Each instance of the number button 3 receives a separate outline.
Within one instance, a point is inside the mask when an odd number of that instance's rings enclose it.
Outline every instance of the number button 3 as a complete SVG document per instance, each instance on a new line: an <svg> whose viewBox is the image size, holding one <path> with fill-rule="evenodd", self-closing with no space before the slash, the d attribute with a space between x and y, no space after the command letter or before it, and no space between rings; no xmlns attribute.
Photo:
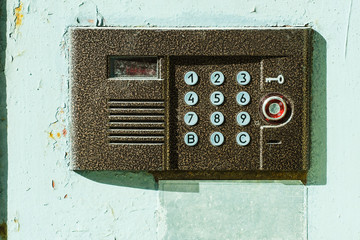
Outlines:
<svg viewBox="0 0 360 240"><path fill-rule="evenodd" d="M246 85L250 83L251 79L251 78L250 74L246 71L240 71L237 75L237 82L241 85Z"/></svg>

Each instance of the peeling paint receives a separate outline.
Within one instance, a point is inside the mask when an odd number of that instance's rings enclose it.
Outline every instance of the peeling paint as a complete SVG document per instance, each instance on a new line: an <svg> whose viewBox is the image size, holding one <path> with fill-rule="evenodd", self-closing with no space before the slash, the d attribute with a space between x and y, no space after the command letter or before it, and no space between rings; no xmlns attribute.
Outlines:
<svg viewBox="0 0 360 240"><path fill-rule="evenodd" d="M15 24L16 28L19 28L22 24L23 16L24 18L23 11L23 4L21 1L19 6L15 8L14 13L15 11Z"/></svg>

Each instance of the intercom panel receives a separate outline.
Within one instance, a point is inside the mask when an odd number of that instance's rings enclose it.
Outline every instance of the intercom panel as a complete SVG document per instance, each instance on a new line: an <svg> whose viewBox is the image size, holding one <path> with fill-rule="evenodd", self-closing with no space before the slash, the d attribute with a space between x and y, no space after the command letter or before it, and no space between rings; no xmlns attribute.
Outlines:
<svg viewBox="0 0 360 240"><path fill-rule="evenodd" d="M230 172L234 174L248 171L259 172L306 172L309 167L309 121L311 28L285 28L201 29L104 28L71 28L71 106L72 129L71 133L73 168L77 170L142 170L175 174L179 172L194 174L204 172L210 179L213 174Z"/></svg>

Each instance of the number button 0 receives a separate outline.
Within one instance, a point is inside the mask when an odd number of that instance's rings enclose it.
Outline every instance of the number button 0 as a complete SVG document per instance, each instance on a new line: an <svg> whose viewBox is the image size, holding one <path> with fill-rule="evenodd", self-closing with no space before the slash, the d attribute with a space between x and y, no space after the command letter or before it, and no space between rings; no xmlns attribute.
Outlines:
<svg viewBox="0 0 360 240"><path fill-rule="evenodd" d="M196 133L192 132L187 132L184 138L184 140L185 144L189 146L195 146L198 142L198 137Z"/></svg>
<svg viewBox="0 0 360 240"><path fill-rule="evenodd" d="M250 100L250 95L246 92L242 91L244 92L239 92L237 95L236 99L238 104L244 106L248 104L249 104Z"/></svg>
<svg viewBox="0 0 360 240"><path fill-rule="evenodd" d="M237 75L237 82L241 85L245 85L249 84L250 80L251 82L251 77L249 73L246 71L240 71Z"/></svg>
<svg viewBox="0 0 360 240"><path fill-rule="evenodd" d="M189 91L191 92L187 92L185 95L184 99L186 104L192 106L196 104L197 104L198 100L198 96L195 92Z"/></svg>
<svg viewBox="0 0 360 240"><path fill-rule="evenodd" d="M198 76L194 71L190 71L186 73L184 77L185 83L188 85L195 85L198 81Z"/></svg>
<svg viewBox="0 0 360 240"><path fill-rule="evenodd" d="M218 126L222 125L224 121L224 115L220 112L215 112L210 116L210 120L213 125Z"/></svg>
<svg viewBox="0 0 360 240"><path fill-rule="evenodd" d="M224 101L224 96L221 92L217 91L216 91L212 93L210 97L210 100L212 104L217 106L222 104Z"/></svg>
<svg viewBox="0 0 360 240"><path fill-rule="evenodd" d="M246 132L241 132L237 135L236 139L237 143L241 146L245 146L249 144L251 139L250 138L249 134Z"/></svg>
<svg viewBox="0 0 360 240"><path fill-rule="evenodd" d="M210 141L213 146L221 146L224 142L224 137L222 133L220 132L216 132L212 133L210 137Z"/></svg>
<svg viewBox="0 0 360 240"><path fill-rule="evenodd" d="M237 121L240 126L245 126L249 124L251 119L249 114L246 112L240 112L237 116Z"/></svg>
<svg viewBox="0 0 360 240"><path fill-rule="evenodd" d="M224 80L225 79L223 74L222 72L216 71L217 72L213 72L210 77L210 79L213 85L218 85L216 86L223 84Z"/></svg>
<svg viewBox="0 0 360 240"><path fill-rule="evenodd" d="M184 120L187 125L191 126L195 125L198 121L198 117L196 113L194 112L187 112L184 117Z"/></svg>

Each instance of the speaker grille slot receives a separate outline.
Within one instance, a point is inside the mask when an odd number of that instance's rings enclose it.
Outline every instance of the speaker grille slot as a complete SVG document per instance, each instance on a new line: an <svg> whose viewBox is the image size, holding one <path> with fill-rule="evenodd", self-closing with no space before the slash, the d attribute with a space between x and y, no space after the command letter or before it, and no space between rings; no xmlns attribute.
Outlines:
<svg viewBox="0 0 360 240"><path fill-rule="evenodd" d="M165 111L164 100L138 100L110 99L108 102L108 115L109 119L108 126L108 139L110 144L129 144L127 145L136 144L164 144L165 138Z"/></svg>

